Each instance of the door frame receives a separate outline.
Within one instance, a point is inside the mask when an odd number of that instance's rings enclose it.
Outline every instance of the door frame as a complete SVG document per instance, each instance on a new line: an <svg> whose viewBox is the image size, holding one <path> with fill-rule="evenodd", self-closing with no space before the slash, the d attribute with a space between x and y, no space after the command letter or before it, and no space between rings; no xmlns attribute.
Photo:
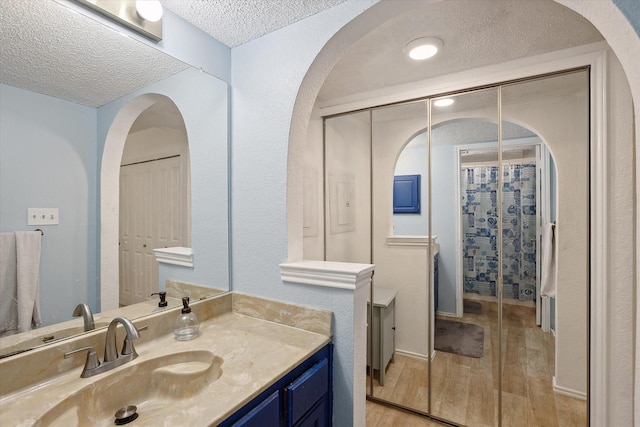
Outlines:
<svg viewBox="0 0 640 427"><path fill-rule="evenodd" d="M588 262L590 286L588 300L588 383L587 396L589 407L589 421L595 425L606 425L608 396L607 376L611 370L608 364L608 337L607 304L609 300L606 285L609 273L606 261L608 257L608 215L609 197L607 170L608 157L607 150L607 115L608 109L607 66L608 44L603 41L479 68L460 72L366 94L357 99L336 105L319 106L318 116L326 116L411 99L425 98L475 87L480 87L537 75L550 74L579 67L589 67L590 105L590 142L589 149L590 157L589 208L590 220L588 225L590 250Z"/></svg>

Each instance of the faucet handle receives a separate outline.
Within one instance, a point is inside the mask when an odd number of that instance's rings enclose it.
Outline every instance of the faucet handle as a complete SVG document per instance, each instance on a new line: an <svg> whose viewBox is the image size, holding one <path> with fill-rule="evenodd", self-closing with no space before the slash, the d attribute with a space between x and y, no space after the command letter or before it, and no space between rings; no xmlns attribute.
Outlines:
<svg viewBox="0 0 640 427"><path fill-rule="evenodd" d="M124 340L123 346L122 350L121 355L126 355L130 354L135 353L135 348L134 348L132 340L130 340L127 335ZM144 330L148 330L148 325L145 325L135 329L139 332L137 333L139 333Z"/></svg>
<svg viewBox="0 0 640 427"><path fill-rule="evenodd" d="M86 377L85 373L94 369L98 368L100 365L95 349L91 346L87 346L79 349L64 353L64 357L65 359L74 354L84 351L88 351L86 360L84 368L81 377Z"/></svg>

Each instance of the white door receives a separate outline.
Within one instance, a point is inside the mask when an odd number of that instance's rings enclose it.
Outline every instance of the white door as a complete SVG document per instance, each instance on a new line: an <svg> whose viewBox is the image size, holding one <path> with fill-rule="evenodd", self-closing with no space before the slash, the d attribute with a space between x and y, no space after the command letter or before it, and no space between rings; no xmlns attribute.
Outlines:
<svg viewBox="0 0 640 427"><path fill-rule="evenodd" d="M128 305L147 300L152 293L158 291L158 268L153 251L154 248L181 246L185 245L185 226L186 200L183 180L181 156L121 166L120 178L120 305Z"/></svg>

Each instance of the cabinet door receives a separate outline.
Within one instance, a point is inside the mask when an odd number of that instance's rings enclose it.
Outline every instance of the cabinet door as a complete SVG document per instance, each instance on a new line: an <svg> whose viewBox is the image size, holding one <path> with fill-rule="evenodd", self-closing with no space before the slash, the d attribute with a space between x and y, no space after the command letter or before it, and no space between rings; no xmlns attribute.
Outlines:
<svg viewBox="0 0 640 427"><path fill-rule="evenodd" d="M329 374L328 359L323 359L288 386L285 390L287 411L287 426L292 426L299 420L322 398L329 392Z"/></svg>
<svg viewBox="0 0 640 427"><path fill-rule="evenodd" d="M325 398L319 402L315 408L309 412L309 414L296 424L294 427L323 427L330 426L329 417L330 412L328 407L329 403L328 399Z"/></svg>
<svg viewBox="0 0 640 427"><path fill-rule="evenodd" d="M268 397L262 402L239 420L232 425L235 427L276 427L280 425L280 406L279 391L276 391Z"/></svg>

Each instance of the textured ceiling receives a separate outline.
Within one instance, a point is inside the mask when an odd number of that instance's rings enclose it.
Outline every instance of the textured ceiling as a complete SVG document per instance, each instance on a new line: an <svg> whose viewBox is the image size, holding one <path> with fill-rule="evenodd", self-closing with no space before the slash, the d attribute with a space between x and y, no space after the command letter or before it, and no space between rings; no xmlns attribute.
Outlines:
<svg viewBox="0 0 640 427"><path fill-rule="evenodd" d="M165 54L78 13L52 0L0 0L0 83L55 97L91 107L98 107L135 90L179 72L189 66ZM344 0L163 0L163 5L229 46L237 45L299 20L344 1Z"/></svg>
<svg viewBox="0 0 640 427"><path fill-rule="evenodd" d="M439 2L416 2L419 6L410 13L396 18L377 28L354 45L332 71L320 92L319 101L323 101L550 51L602 40L601 35L588 23L576 14L549 0L524 1L506 0L447 0ZM0 82L89 106L100 106L132 91L185 69L188 65L60 5L52 0L0 0ZM342 2L342 0L161 0L167 8L230 46L235 46ZM402 48L407 41L423 35L436 35L444 41L443 53L423 63L410 62L401 55Z"/></svg>
<svg viewBox="0 0 640 427"><path fill-rule="evenodd" d="M98 107L139 88L188 68L188 65L128 37L124 37L114 30L75 12L53 1L31 0L0 0L0 83L56 97L87 106Z"/></svg>
<svg viewBox="0 0 640 427"><path fill-rule="evenodd" d="M300 20L341 3L346 0L161 0L163 6L209 34L229 47L234 47Z"/></svg>
<svg viewBox="0 0 640 427"><path fill-rule="evenodd" d="M400 84L423 80L439 76L543 53L595 42L603 39L600 33L586 20L572 11L550 0L521 1L511 0L449 0L433 3L427 2L408 13L391 20L374 30L352 46L348 52L336 65L325 82L318 99L321 104L343 97ZM410 60L403 55L402 50L407 42L423 36L437 36L445 43L442 51L432 59L420 62Z"/></svg>

